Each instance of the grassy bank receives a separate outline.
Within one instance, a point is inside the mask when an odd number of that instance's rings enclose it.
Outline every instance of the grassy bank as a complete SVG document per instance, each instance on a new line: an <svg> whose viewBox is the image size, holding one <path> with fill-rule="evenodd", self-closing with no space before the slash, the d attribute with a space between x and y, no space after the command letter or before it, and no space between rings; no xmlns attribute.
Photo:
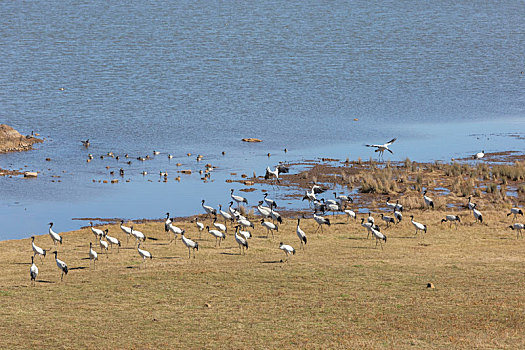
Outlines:
<svg viewBox="0 0 525 350"><path fill-rule="evenodd" d="M214 248L215 240L204 230L201 240L192 222L180 222L179 226L186 229L187 236L199 240L200 248L195 259L188 259L188 249L179 241L170 243L161 223L144 223L136 227L154 240L147 239L145 246L155 257L144 266L132 242L126 243L126 238L117 226L105 226L124 243L118 254L115 248L107 257L101 253L95 270L88 261L89 241L96 241L89 229L64 233L64 244L59 247L59 257L68 264L70 271L62 283L51 253L42 262L36 258L40 273L34 286L30 284L29 269L32 252L30 239L0 242L2 273L0 277L0 340L4 348L142 348L393 348L524 348L525 312L523 297L524 276L523 271L525 240L516 238L515 232L507 228L512 220L502 211L484 212L486 225L472 224L474 220L468 211L459 212L463 222L457 230L439 222L446 212L411 210L417 221L428 224L429 233L415 236L407 212L403 223L382 231L389 237L382 251L358 223L336 216L333 225L321 234L314 234L316 224L310 219L300 223L309 238L306 251L300 251L295 229L296 221L287 218L274 239L268 238L258 222L246 256L240 256L232 231L220 248ZM281 262L285 254L277 248L280 241L293 245L298 252L287 262ZM37 236L35 242L46 249L52 246L50 236ZM431 282L436 288L426 288Z"/></svg>

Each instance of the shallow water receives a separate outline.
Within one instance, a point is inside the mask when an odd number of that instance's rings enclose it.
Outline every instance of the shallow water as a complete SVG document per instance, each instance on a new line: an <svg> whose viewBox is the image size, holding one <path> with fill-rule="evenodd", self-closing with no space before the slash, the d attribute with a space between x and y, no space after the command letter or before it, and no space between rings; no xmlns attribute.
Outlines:
<svg viewBox="0 0 525 350"><path fill-rule="evenodd" d="M41 171L38 180L0 178L0 239L15 238L46 232L46 222L54 221L58 230L69 230L86 223L70 220L75 217L155 218L168 211L177 216L200 212L200 199L227 205L230 188L244 187L224 182L230 172L263 174L265 166L282 162L323 157L365 159L375 155L364 143L380 143L399 137L387 159L444 160L484 151L523 150L523 139L508 137L512 132L523 136L525 107L523 61L525 54L525 3L504 1L492 4L436 2L432 4L418 2L284 3L260 0L257 4L159 1L149 4L133 2L118 6L107 3L67 1L57 3L39 2L2 2L0 8L4 21L0 29L0 123L8 123L23 133L40 132L47 140L34 151L0 156L0 167ZM99 156L110 151L133 156L131 167L122 160L96 158L86 164L87 153ZM131 181L112 185L92 182L114 178L108 172L122 167ZM212 175L213 182L203 183L195 172L208 162L219 167ZM178 168L193 169L193 175L181 175L181 183L173 181ZM153 160L142 163L133 158L152 154L153 150L163 152ZM262 144L245 144L239 140L244 137L261 137ZM169 171L169 183L159 183L158 171ZM245 194L254 205L261 195L259 191ZM92 146L86 151L79 142L89 138ZM194 160L197 153L206 156L200 165ZM278 190L269 189L278 198L284 196ZM168 152L176 157L168 162ZM145 169L151 174L141 177Z"/></svg>

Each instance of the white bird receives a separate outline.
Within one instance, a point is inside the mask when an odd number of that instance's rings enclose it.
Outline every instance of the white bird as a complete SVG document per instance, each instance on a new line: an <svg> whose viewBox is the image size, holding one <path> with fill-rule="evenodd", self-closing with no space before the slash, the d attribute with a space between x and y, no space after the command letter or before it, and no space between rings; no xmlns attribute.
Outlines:
<svg viewBox="0 0 525 350"><path fill-rule="evenodd" d="M216 215L216 210L212 207L204 204L205 202L204 198L201 203L201 205L207 214L211 216L214 215L212 216Z"/></svg>
<svg viewBox="0 0 525 350"><path fill-rule="evenodd" d="M234 217L236 221L237 220L242 216L240 212L236 209L231 206L235 203L232 201L230 201L228 209L232 216L233 219Z"/></svg>
<svg viewBox="0 0 525 350"><path fill-rule="evenodd" d="M345 205L350 202L353 203L353 199L349 196L343 194L338 196L336 192L333 192L335 198L339 201L339 205L343 207L343 206L347 206Z"/></svg>
<svg viewBox="0 0 525 350"><path fill-rule="evenodd" d="M177 236L178 234L182 234L184 231L184 230L176 226L172 223L171 222L168 226L168 230L174 234L174 238L176 243ZM173 238L169 241L171 242L173 239Z"/></svg>
<svg viewBox="0 0 525 350"><path fill-rule="evenodd" d="M394 138L384 144L369 144L365 145L368 147L372 147L376 148L375 152L379 152L379 156L380 158L383 157L384 151L389 151L392 155L393 153L389 148L389 146L395 142L397 138Z"/></svg>
<svg viewBox="0 0 525 350"><path fill-rule="evenodd" d="M371 216L371 212L369 210L367 221L372 224L372 227L375 223L375 221L374 217Z"/></svg>
<svg viewBox="0 0 525 350"><path fill-rule="evenodd" d="M193 256L195 259L195 250L199 250L198 242L195 242L190 239L189 239L184 236L184 232L182 232L181 237L182 240L184 244L188 247L189 253L189 258L191 258L191 250L193 250Z"/></svg>
<svg viewBox="0 0 525 350"><path fill-rule="evenodd" d="M370 235L372 227L373 228L374 228L374 224L371 222L364 222L365 218L361 218L361 226L367 229L367 239Z"/></svg>
<svg viewBox="0 0 525 350"><path fill-rule="evenodd" d="M35 237L33 236L31 237L32 241L32 248L34 252L34 253L33 257L38 254L41 258L46 256L46 250L42 249L42 248L37 246L34 242Z"/></svg>
<svg viewBox="0 0 525 350"><path fill-rule="evenodd" d="M434 209L434 203L432 199L425 194L427 194L427 190L426 189L423 193L423 198L426 206L430 208Z"/></svg>
<svg viewBox="0 0 525 350"><path fill-rule="evenodd" d="M135 231L133 226L131 226L130 230L131 228L130 234L134 237L135 237L137 242L139 242L139 240L145 241L146 237L145 236L142 232L136 230Z"/></svg>
<svg viewBox="0 0 525 350"><path fill-rule="evenodd" d="M170 216L169 212L166 213L165 226L165 232L169 232L169 230L168 225L172 223L173 222L170 218Z"/></svg>
<svg viewBox="0 0 525 350"><path fill-rule="evenodd" d="M107 228L104 232L104 236L108 243L111 244L111 250L113 245L117 245L118 247L118 252L122 243L115 237L109 236L108 234L108 230Z"/></svg>
<svg viewBox="0 0 525 350"><path fill-rule="evenodd" d="M252 236L251 232L249 231L247 231L239 230L239 235L242 237L246 240L251 238Z"/></svg>
<svg viewBox="0 0 525 350"><path fill-rule="evenodd" d="M283 244L283 242L280 242L279 247L279 249L283 250L285 253L287 260L288 260L289 253L290 254L295 255L295 250L292 246Z"/></svg>
<svg viewBox="0 0 525 350"><path fill-rule="evenodd" d="M137 250L139 254L143 259L143 263L144 265L147 258L148 260L148 257L151 261L152 257L152 254L148 251L140 248L141 243L139 241L137 248Z"/></svg>
<svg viewBox="0 0 525 350"><path fill-rule="evenodd" d="M217 242L220 247L220 242L226 238L226 234L223 232L214 229L210 230L209 226L206 226L207 231L213 236L216 238L216 245L214 246L217 246Z"/></svg>
<svg viewBox="0 0 525 350"><path fill-rule="evenodd" d="M417 232L420 231L424 231L426 234L427 230L427 226L413 220L414 216L412 214L411 217L411 221L415 228L416 229L415 234L419 233Z"/></svg>
<svg viewBox="0 0 525 350"><path fill-rule="evenodd" d="M474 206L474 208L472 210L474 216L477 223L479 221L481 224L483 221L482 213L477 209L476 210L476 206Z"/></svg>
<svg viewBox="0 0 525 350"><path fill-rule="evenodd" d="M238 224L236 227L235 235L235 239L239 246L240 251L240 255L244 255L246 250L248 249L248 243L246 238L240 236L238 233L240 229L240 227Z"/></svg>
<svg viewBox="0 0 525 350"><path fill-rule="evenodd" d="M517 215L521 215L522 216L524 215L522 210L519 208L511 208L510 211L510 213L507 213L507 217L511 215L514 215L513 222L516 219Z"/></svg>
<svg viewBox="0 0 525 350"><path fill-rule="evenodd" d="M124 224L124 220L121 220L121 222L120 227L122 231L126 234L127 240L128 241L130 234L131 236L132 229L129 227L122 225Z"/></svg>
<svg viewBox="0 0 525 350"><path fill-rule="evenodd" d="M270 207L278 208L276 207L278 207L275 201L275 200L267 198L268 194L269 193L265 193L264 196L264 202L266 202L266 204Z"/></svg>
<svg viewBox="0 0 525 350"><path fill-rule="evenodd" d="M101 239L100 238L99 243L101 249L101 253L103 253L103 250L105 250L107 259L108 257L108 249L109 245L108 242Z"/></svg>
<svg viewBox="0 0 525 350"><path fill-rule="evenodd" d="M261 225L267 229L267 237L268 237L271 230L272 235L272 239L274 235L273 232L273 231L277 231L278 233L278 226L271 222L265 221L263 220L265 219L261 219Z"/></svg>
<svg viewBox="0 0 525 350"><path fill-rule="evenodd" d="M403 210L403 205L399 204L399 200L396 200L396 206L394 210L397 211L402 212Z"/></svg>
<svg viewBox="0 0 525 350"><path fill-rule="evenodd" d="M102 237L104 233L103 230L95 228L93 225L93 222L90 222L91 228L92 233L95 235L96 240L98 240Z"/></svg>
<svg viewBox="0 0 525 350"><path fill-rule="evenodd" d="M247 199L241 196L235 195L233 194L234 190L235 189L231 189L231 198L237 203L239 207L240 203L244 203L248 204L248 203Z"/></svg>
<svg viewBox="0 0 525 350"><path fill-rule="evenodd" d="M287 173L289 172L289 168L283 165L279 165L272 171L269 166L266 168L265 179L267 180L271 178L271 177L275 177L278 183L279 182L280 183L279 175L283 173Z"/></svg>
<svg viewBox="0 0 525 350"><path fill-rule="evenodd" d="M390 223L394 223L395 225L395 219L389 216L385 216L382 212L381 214L381 219L387 223L387 228L388 228Z"/></svg>
<svg viewBox="0 0 525 350"><path fill-rule="evenodd" d="M219 211L220 215L224 218L226 224L227 221L233 221L233 218L231 214L222 210L222 206L223 205L219 204Z"/></svg>
<svg viewBox="0 0 525 350"><path fill-rule="evenodd" d="M356 213L353 211L349 209L345 209L344 212L347 216L347 223L350 217L354 218L355 221L356 219Z"/></svg>
<svg viewBox="0 0 525 350"><path fill-rule="evenodd" d="M275 220L279 223L282 224L282 218L280 214L274 210L273 211L273 206L271 209L270 215L272 219L272 221Z"/></svg>
<svg viewBox="0 0 525 350"><path fill-rule="evenodd" d="M249 220L248 220L244 218L242 218L238 220L237 223L244 227L250 227L254 228L253 222L252 224Z"/></svg>
<svg viewBox="0 0 525 350"><path fill-rule="evenodd" d="M63 276L68 273L68 268L66 263L61 260L57 258L57 251L54 252L54 253L57 266L61 271L62 272L61 277L61 281L63 280Z"/></svg>
<svg viewBox="0 0 525 350"><path fill-rule="evenodd" d="M386 206L391 210L395 210L397 205L396 203L392 203L388 201L390 201L390 197L387 197L386 202Z"/></svg>
<svg viewBox="0 0 525 350"><path fill-rule="evenodd" d="M341 211L342 208L341 208L339 204L330 203L326 205L326 208L333 213L331 214L334 215L336 214L334 213Z"/></svg>
<svg viewBox="0 0 525 350"><path fill-rule="evenodd" d="M56 242L60 242L58 243L62 244L62 237L58 234L52 230L53 222L50 222L49 225L50 225L49 230L49 234L53 241L54 245L56 245Z"/></svg>
<svg viewBox="0 0 525 350"><path fill-rule="evenodd" d="M373 236L376 240L376 248L379 241L382 251L383 249L382 242L380 241L385 241L386 244L387 237L384 234L380 232L379 227L376 226L371 228L371 232Z"/></svg>
<svg viewBox="0 0 525 350"><path fill-rule="evenodd" d="M472 158L478 160L476 159L480 159L484 157L485 155L484 150L480 151L482 152L479 152L472 156Z"/></svg>
<svg viewBox="0 0 525 350"><path fill-rule="evenodd" d="M397 219L398 223L401 222L403 217L401 212L399 211L394 211L394 217Z"/></svg>
<svg viewBox="0 0 525 350"><path fill-rule="evenodd" d="M467 206L466 204L466 208L468 208L470 210L474 209L476 205L476 204L471 201L472 196L469 196Z"/></svg>
<svg viewBox="0 0 525 350"><path fill-rule="evenodd" d="M314 191L309 192L307 191L306 190L305 195L302 199L303 200L307 199L310 203L316 201L317 199L315 195Z"/></svg>
<svg viewBox="0 0 525 350"><path fill-rule="evenodd" d="M449 222L450 224L449 228L450 227L451 227L453 221L455 224L457 230L458 222L461 222L460 217L457 215L446 215L446 217L445 218L441 220L441 223L445 222Z"/></svg>
<svg viewBox="0 0 525 350"><path fill-rule="evenodd" d="M32 263L30 269L30 275L32 283L34 280L35 282L39 271L38 270L37 266L34 263L34 256L32 256L31 259L32 259Z"/></svg>
<svg viewBox="0 0 525 350"><path fill-rule="evenodd" d="M322 225L325 225L330 226L330 220L327 218L320 216L318 216L314 211L313 219L317 222L318 226L318 227L314 233L316 233L321 227L321 233L323 233L323 230Z"/></svg>
<svg viewBox="0 0 525 350"><path fill-rule="evenodd" d="M92 249L92 242L90 242L90 246L89 257L90 261L93 261L94 269L95 267L95 261L98 260L98 255L96 251Z"/></svg>
<svg viewBox="0 0 525 350"><path fill-rule="evenodd" d="M512 230L516 230L517 232L517 238L519 238L520 234L523 238L523 235L521 231L525 228L525 225L521 223L514 223L514 224L509 226Z"/></svg>
<svg viewBox="0 0 525 350"><path fill-rule="evenodd" d="M330 199L321 199L321 201L327 205L331 204L334 205L338 205L338 202L336 200Z"/></svg>
<svg viewBox="0 0 525 350"><path fill-rule="evenodd" d="M213 223L214 226L218 229L226 233L227 233L227 227L223 224L217 222L217 216L215 216Z"/></svg>
<svg viewBox="0 0 525 350"><path fill-rule="evenodd" d="M311 192L315 194L317 194L324 193L326 190L326 188L322 188L322 187L316 184L315 183L312 187Z"/></svg>
<svg viewBox="0 0 525 350"><path fill-rule="evenodd" d="M199 231L199 238L201 237L201 233L204 229L205 228L204 224L200 222L196 219L195 222L197 227Z"/></svg>
<svg viewBox="0 0 525 350"><path fill-rule="evenodd" d="M262 216L267 218L270 217L271 217L271 211L270 207L266 207L262 205L263 203L263 201L259 201L258 206L256 207L259 212Z"/></svg>
<svg viewBox="0 0 525 350"><path fill-rule="evenodd" d="M305 233L300 227L300 219L299 217L297 222L296 233L298 237L300 240L300 245L303 250L305 245L306 247L307 242L307 238ZM303 245L304 243L304 247Z"/></svg>

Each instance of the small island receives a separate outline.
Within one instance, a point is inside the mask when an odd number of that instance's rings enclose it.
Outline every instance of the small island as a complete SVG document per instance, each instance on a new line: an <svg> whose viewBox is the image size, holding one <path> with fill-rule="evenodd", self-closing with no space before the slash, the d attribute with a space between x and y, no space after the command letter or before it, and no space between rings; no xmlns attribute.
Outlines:
<svg viewBox="0 0 525 350"><path fill-rule="evenodd" d="M5 124L0 124L0 153L23 151L31 150L33 145L34 144L44 142L42 140L30 135L25 136L21 135L18 131L11 127Z"/></svg>

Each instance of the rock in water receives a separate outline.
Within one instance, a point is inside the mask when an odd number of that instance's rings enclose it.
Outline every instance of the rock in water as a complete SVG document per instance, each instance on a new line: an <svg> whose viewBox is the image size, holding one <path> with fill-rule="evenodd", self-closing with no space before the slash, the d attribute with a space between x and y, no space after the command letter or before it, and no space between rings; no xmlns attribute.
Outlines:
<svg viewBox="0 0 525 350"><path fill-rule="evenodd" d="M10 126L4 124L0 124L0 153L4 153L9 152L31 150L33 143L39 143L44 142L37 138L30 136L24 136Z"/></svg>

